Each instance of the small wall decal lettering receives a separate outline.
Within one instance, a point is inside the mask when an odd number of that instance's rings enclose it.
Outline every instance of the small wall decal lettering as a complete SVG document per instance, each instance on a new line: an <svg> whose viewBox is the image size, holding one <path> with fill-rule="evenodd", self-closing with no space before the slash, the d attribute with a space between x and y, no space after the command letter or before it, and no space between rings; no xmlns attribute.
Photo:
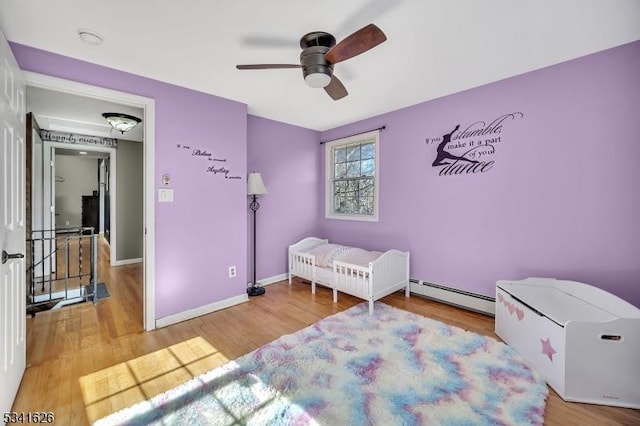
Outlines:
<svg viewBox="0 0 640 426"><path fill-rule="evenodd" d="M489 123L479 120L467 125L460 131L462 125L456 124L451 130L440 137L428 137L424 140L428 146L437 144L435 158L431 167L440 167L439 176L483 173L487 172L493 168L495 162L492 158L496 151L496 145L503 142L502 130L505 124L518 118L523 118L524 114L520 112L514 112L499 116Z"/></svg>
<svg viewBox="0 0 640 426"><path fill-rule="evenodd" d="M200 150L201 149L194 149L192 152L192 156L210 157L213 155L209 152Z"/></svg>
<svg viewBox="0 0 640 426"><path fill-rule="evenodd" d="M175 147L182 152L189 152L191 157L196 158L205 159L209 162L228 163L226 158L216 158L213 153L209 151L183 144L178 143ZM237 175L230 175L230 169L223 166L211 165L204 168L205 172L213 176L223 176L227 179L241 179L241 176Z"/></svg>
<svg viewBox="0 0 640 426"><path fill-rule="evenodd" d="M208 167L206 171L209 173L213 173L214 175L220 173L224 174L225 177L228 177L229 171L229 170L223 167L219 167L217 168L213 166L209 167Z"/></svg>

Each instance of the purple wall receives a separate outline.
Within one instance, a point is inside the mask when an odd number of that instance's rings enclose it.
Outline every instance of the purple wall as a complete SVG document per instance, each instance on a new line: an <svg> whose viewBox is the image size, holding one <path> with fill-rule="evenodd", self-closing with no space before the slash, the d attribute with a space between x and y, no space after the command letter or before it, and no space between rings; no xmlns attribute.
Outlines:
<svg viewBox="0 0 640 426"><path fill-rule="evenodd" d="M21 45L10 44L21 69L139 95L155 99L156 117L155 161L156 187L161 187L161 176L166 173L171 175L171 186L174 190L174 203L155 203L156 234L155 246L156 258L156 317L160 318L245 293L247 253L246 178L246 156L247 112L246 105L210 95ZM194 149L205 151L223 162L209 161L207 156L192 156ZM226 179L223 173L207 173L207 168L213 164L217 170L221 165L229 171ZM232 280L227 277L229 265L238 265L238 276Z"/></svg>
<svg viewBox="0 0 640 426"><path fill-rule="evenodd" d="M319 132L255 116L248 115L248 149L247 170L259 172L269 193L259 198L260 206L257 215L257 280L275 276L287 271L287 246L305 237L317 235L322 214L322 205L317 195L320 173L320 143ZM252 212L246 207L249 215L248 244L248 280L252 281Z"/></svg>
<svg viewBox="0 0 640 426"><path fill-rule="evenodd" d="M154 98L156 103L156 187L163 173L171 174L175 197L174 204L156 204L156 314L159 318L244 293L245 283L251 279L246 169L260 171L270 194L262 197L258 218L258 280L286 272L286 245L310 234L372 249L398 248L412 252L411 277L492 296L496 280L546 276L583 281L602 288L640 306L640 221L639 169L640 145L633 129L640 110L640 41L627 45L321 133L247 115L245 105L187 89L15 44L11 45L22 69ZM386 123L387 127L381 134L381 202L379 223L324 220L322 175L324 156L318 142L374 128ZM446 152L482 162L470 171L468 161L459 160L453 164L432 167L441 138L457 124L461 124ZM208 160L190 155L193 151L176 148L179 143L213 153L238 181L207 173L200 165ZM238 265L238 278L227 279L227 266ZM498 124L491 122L506 114L513 114ZM474 173L453 174L463 169Z"/></svg>
<svg viewBox="0 0 640 426"><path fill-rule="evenodd" d="M585 282L605 289L640 307L640 166L640 141L635 128L640 115L640 41L321 133L323 141L387 124L380 141L380 220L377 224L322 219L321 233L330 240L375 249L396 248L411 251L411 277L491 296L497 279L519 279L531 276L547 276ZM479 171L484 164L486 172L454 174L443 165L432 167L441 138L457 124L461 124L446 151L482 162L474 170ZM498 126L489 126L494 119L510 113L523 113L508 117ZM458 171L470 162L461 160L449 165ZM485 134L464 137L483 127Z"/></svg>

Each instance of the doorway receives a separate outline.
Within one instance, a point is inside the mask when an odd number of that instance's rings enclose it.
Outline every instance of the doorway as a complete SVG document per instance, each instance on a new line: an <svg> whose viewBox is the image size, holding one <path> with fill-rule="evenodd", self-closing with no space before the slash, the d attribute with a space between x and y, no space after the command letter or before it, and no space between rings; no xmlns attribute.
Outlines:
<svg viewBox="0 0 640 426"><path fill-rule="evenodd" d="M142 220L142 239L143 285L143 292L142 321L144 329L151 330L155 328L155 291L154 268L155 253L154 248L155 233L154 220L154 151L155 105L153 99L56 78L34 73L25 72L27 87L42 89L88 98L141 109L143 117L141 125L144 136L144 141L141 155L143 159L142 172L143 183L142 188L143 209ZM111 245L111 262L117 264L118 231L116 210L112 208L109 217L109 237ZM113 206L112 200L116 197L113 176L116 170L115 156L111 154L109 164L109 177L108 181L110 198L110 205Z"/></svg>

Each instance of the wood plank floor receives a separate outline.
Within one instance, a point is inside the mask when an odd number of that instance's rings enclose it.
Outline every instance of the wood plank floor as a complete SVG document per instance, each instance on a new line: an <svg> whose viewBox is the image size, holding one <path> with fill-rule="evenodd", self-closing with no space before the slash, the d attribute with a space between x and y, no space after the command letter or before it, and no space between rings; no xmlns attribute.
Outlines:
<svg viewBox="0 0 640 426"><path fill-rule="evenodd" d="M142 264L109 267L107 245L100 244L99 280L106 283L111 297L94 305L86 303L43 313L27 320L27 368L13 408L17 412L44 411L54 412L57 425L85 425L115 411L162 392L206 371L255 349L283 335L297 331L323 318L358 304L362 300L340 294L339 304L333 304L330 291L321 287L315 296L310 294L310 285L295 280L291 287L285 282L269 285L265 295L236 306L151 332L144 332L142 324ZM640 410L564 402L551 389L545 417L546 425L640 425ZM493 318L414 296L407 299L400 292L382 299L387 304L495 338Z"/></svg>

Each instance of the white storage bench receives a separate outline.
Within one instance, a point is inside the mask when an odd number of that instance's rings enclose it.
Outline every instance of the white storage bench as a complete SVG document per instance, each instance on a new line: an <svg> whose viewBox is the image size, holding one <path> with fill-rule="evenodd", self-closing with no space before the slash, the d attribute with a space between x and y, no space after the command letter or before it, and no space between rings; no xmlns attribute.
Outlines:
<svg viewBox="0 0 640 426"><path fill-rule="evenodd" d="M495 332L503 341L517 350L545 377L547 382L564 400L633 408L640 408L640 309L605 291L583 283L547 278L529 278L519 281L499 280L496 285L496 305Z"/></svg>

